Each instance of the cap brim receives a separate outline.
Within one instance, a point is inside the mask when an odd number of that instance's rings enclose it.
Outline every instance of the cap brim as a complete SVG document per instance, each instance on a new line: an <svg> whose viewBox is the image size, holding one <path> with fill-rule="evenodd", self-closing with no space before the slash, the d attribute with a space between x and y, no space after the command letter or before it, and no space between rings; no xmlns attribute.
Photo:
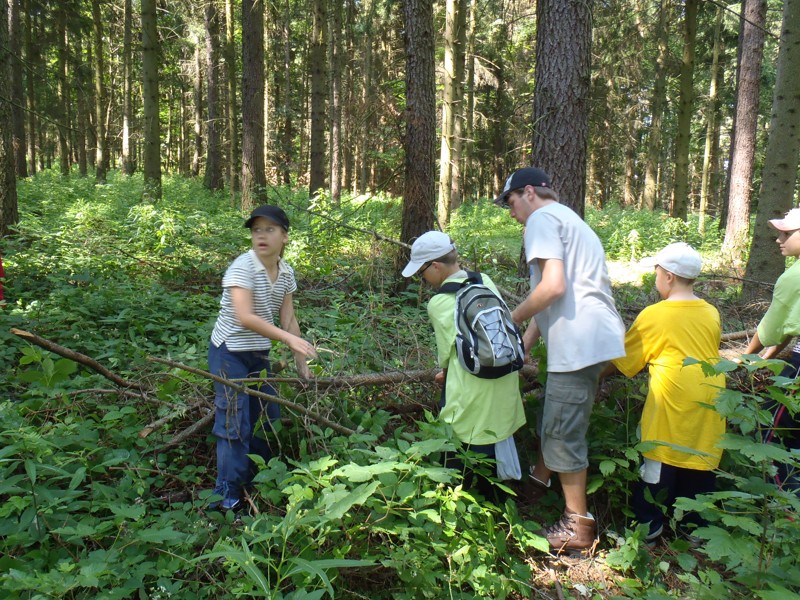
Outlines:
<svg viewBox="0 0 800 600"><path fill-rule="evenodd" d="M787 224L786 219L774 219L768 221L768 224L776 230L785 232L788 231L792 231L797 229L800 227L792 227Z"/></svg>
<svg viewBox="0 0 800 600"><path fill-rule="evenodd" d="M644 258L639 261L639 265L645 267L654 267L658 265L658 261L656 256L653 256Z"/></svg>
<svg viewBox="0 0 800 600"><path fill-rule="evenodd" d="M409 261L409 262L406 266L402 271L402 276L407 278L412 276L423 266L424 262Z"/></svg>
<svg viewBox="0 0 800 600"><path fill-rule="evenodd" d="M494 199L493 202L496 206L503 208L509 208L508 202L507 200L509 192L503 192Z"/></svg>

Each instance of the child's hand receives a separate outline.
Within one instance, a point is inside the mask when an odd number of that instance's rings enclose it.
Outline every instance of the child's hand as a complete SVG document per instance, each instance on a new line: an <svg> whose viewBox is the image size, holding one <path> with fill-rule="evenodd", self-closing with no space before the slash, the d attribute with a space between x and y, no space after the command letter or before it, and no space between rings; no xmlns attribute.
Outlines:
<svg viewBox="0 0 800 600"><path fill-rule="evenodd" d="M439 385L443 386L445 382L445 372L444 370L437 372L434 378L434 382Z"/></svg>
<svg viewBox="0 0 800 600"><path fill-rule="evenodd" d="M287 344L292 351L301 354L306 357L316 358L317 354L315 348L311 343L298 336L292 335L287 342Z"/></svg>
<svg viewBox="0 0 800 600"><path fill-rule="evenodd" d="M296 365L298 374L300 378L311 379L312 375L308 365L304 360L298 360Z"/></svg>

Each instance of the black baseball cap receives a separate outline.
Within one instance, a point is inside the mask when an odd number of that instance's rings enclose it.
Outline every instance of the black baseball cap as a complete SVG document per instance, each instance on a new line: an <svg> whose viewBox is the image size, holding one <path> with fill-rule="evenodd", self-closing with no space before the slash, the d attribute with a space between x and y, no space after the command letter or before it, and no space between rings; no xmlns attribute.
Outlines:
<svg viewBox="0 0 800 600"><path fill-rule="evenodd" d="M290 224L288 217L282 208L272 205L262 205L253 210L249 218L244 222L244 227L250 229L256 218L263 217L268 219L281 226L284 230L288 232Z"/></svg>
<svg viewBox="0 0 800 600"><path fill-rule="evenodd" d="M508 207L507 199L510 192L524 187L528 185L539 187L552 188L550 177L542 169L534 167L520 168L514 172L509 176L501 193L495 198L494 203L499 206L506 208Z"/></svg>

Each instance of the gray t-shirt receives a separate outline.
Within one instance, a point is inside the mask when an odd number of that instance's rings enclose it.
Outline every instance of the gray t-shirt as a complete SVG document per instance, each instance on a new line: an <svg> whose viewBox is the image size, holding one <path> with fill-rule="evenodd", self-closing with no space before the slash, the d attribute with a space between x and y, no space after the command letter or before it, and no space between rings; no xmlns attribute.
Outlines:
<svg viewBox="0 0 800 600"><path fill-rule="evenodd" d="M548 372L569 372L624 356L624 325L615 307L602 244L592 229L571 209L559 203L551 203L533 212L527 220L524 239L527 260L529 264L531 290L542 280L538 259L558 259L563 262L566 285L566 292L546 309L534 316L547 348Z"/></svg>
<svg viewBox="0 0 800 600"><path fill-rule="evenodd" d="M231 288L236 287L252 290L253 312L268 323L274 324L285 296L296 291L297 286L293 270L283 259L279 259L279 271L275 282L271 281L264 266L254 252L250 251L236 258L226 271L222 284L224 289L220 304L220 311L211 338L212 343L218 347L224 342L230 351L266 350L271 348L271 340L242 326L236 317L232 300Z"/></svg>

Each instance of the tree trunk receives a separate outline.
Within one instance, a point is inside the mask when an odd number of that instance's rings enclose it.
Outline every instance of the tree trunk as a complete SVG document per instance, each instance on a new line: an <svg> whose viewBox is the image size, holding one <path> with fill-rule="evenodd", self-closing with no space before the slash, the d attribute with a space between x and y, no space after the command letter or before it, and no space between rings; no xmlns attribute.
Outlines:
<svg viewBox="0 0 800 600"><path fill-rule="evenodd" d="M241 178L242 192L242 208L248 212L266 200L266 192L265 162L263 152L264 118L264 5L261 0L242 0L242 174Z"/></svg>
<svg viewBox="0 0 800 600"><path fill-rule="evenodd" d="M13 125L9 103L3 98L0 102L0 240L10 233L10 228L18 223L19 219L15 171L15 158L13 150ZM8 36L8 4L5 0L0 5L0 80L9 81L11 77L11 55Z"/></svg>
<svg viewBox="0 0 800 600"><path fill-rule="evenodd" d="M467 0L457 0L458 4L457 13L454 77L453 131L451 153L449 199L450 211L457 209L461 205L463 198L462 172L463 160L463 139L465 112L464 93L465 62L466 58L467 15L468 9Z"/></svg>
<svg viewBox="0 0 800 600"><path fill-rule="evenodd" d="M585 192L590 75L592 0L539 0L537 7L537 31L533 123L532 155L536 166L542 168L551 176L554 188L560 194L561 202L583 215Z"/></svg>
<svg viewBox="0 0 800 600"><path fill-rule="evenodd" d="M22 44L21 22L20 18L21 0L8 0L9 7L8 32L9 53L11 62L10 67L10 84L12 131L12 146L16 177L21 178L27 177L25 121L24 110L25 102L23 90L23 72L21 56Z"/></svg>
<svg viewBox="0 0 800 600"><path fill-rule="evenodd" d="M714 166L713 159L714 138L717 127L716 123L717 119L718 101L717 83L719 76L719 57L721 49L721 26L723 11L722 7L717 7L714 30L714 44L712 54L712 63L710 73L710 86L706 110L706 137L703 160L699 214L699 231L704 234L706 216L709 206L709 201L711 173Z"/></svg>
<svg viewBox="0 0 800 600"><path fill-rule="evenodd" d="M312 6L313 14L313 30L310 45L309 65L311 80L311 116L309 148L310 152L309 175L309 194L312 196L325 185L325 128L327 83L326 72L327 0L313 0Z"/></svg>
<svg viewBox="0 0 800 600"><path fill-rule="evenodd" d="M658 181L659 159L662 150L661 145L662 128L664 107L666 102L666 83L668 54L667 13L666 0L661 0L659 4L659 16L656 33L657 47L657 54L655 68L655 78L650 108L651 122L647 147L647 155L645 165L645 179L641 205L643 209L650 211L655 209L658 198Z"/></svg>
<svg viewBox="0 0 800 600"><path fill-rule="evenodd" d="M474 175L470 175L476 170L473 164L474 144L475 87L475 56L477 21L477 0L470 0L469 23L465 60L466 70L466 100L464 112L464 148L463 155L464 173L463 188L465 197L475 197L477 190L476 179Z"/></svg>
<svg viewBox="0 0 800 600"><path fill-rule="evenodd" d="M36 173L36 100L34 92L34 79L31 72L41 68L41 57L38 47L33 44L34 15L30 7L31 0L26 0L24 41L25 49L25 56L30 66L25 78L27 117L27 173L32 176Z"/></svg>
<svg viewBox="0 0 800 600"><path fill-rule="evenodd" d="M70 155L68 143L68 133L70 94L68 78L68 55L66 25L66 10L63 6L56 9L57 15L57 57L59 109L57 115L58 124L59 160L60 171L63 176L68 176L70 172Z"/></svg>
<svg viewBox="0 0 800 600"><path fill-rule="evenodd" d="M86 137L90 124L90 120L88 114L90 110L89 101L84 90L91 89L91 82L88 81L88 73L91 69L84 69L79 66L75 71L78 92L76 101L77 119L76 127L74 134L78 168L80 177L88 177L87 150ZM82 63L84 59L82 58L83 51L80 38L75 41L75 51L77 56L81 57L77 63Z"/></svg>
<svg viewBox="0 0 800 600"><path fill-rule="evenodd" d="M401 234L401 241L408 243L432 227L434 222L435 176L435 149L436 123L433 6L433 0L404 0L404 43L406 55L406 93L405 180ZM407 252L400 257L401 261L407 258Z"/></svg>
<svg viewBox="0 0 800 600"><path fill-rule="evenodd" d="M233 0L225 0L226 22L226 33L225 56L227 83L227 111L228 117L227 121L228 139L228 183L232 199L236 190L238 190L239 154L237 119L236 74L237 76L236 61L235 30L234 8Z"/></svg>
<svg viewBox="0 0 800 600"><path fill-rule="evenodd" d="M341 103L342 97L344 58L343 53L344 49L343 38L344 33L342 21L343 4L342 0L335 0L332 7L332 21L331 42L332 50L331 73L331 118L330 151L330 190L333 201L338 204L341 197L342 186L343 156L342 107Z"/></svg>
<svg viewBox="0 0 800 600"><path fill-rule="evenodd" d="M800 79L797 75L797 66L800 62L800 0L785 0L771 116L755 229L742 290L745 295L765 295L765 288L754 281L774 282L784 269L785 263L774 240L776 236L775 231L768 227L767 220L781 217L795 202L795 187L800 156L800 131L797 123L800 112Z"/></svg>
<svg viewBox="0 0 800 600"><path fill-rule="evenodd" d="M194 112L193 125L194 134L193 138L194 144L194 149L192 161L191 176L197 177L200 171L203 148L202 123L203 123L203 91L201 49L200 50L199 39L194 48L193 108Z"/></svg>
<svg viewBox="0 0 800 600"><path fill-rule="evenodd" d="M131 150L131 124L133 112L132 97L132 0L124 0L123 33L123 109L122 150L123 172L130 177L135 171L135 162Z"/></svg>
<svg viewBox="0 0 800 600"><path fill-rule="evenodd" d="M761 70L765 37L766 0L744 0L739 58L735 122L734 126L735 132L731 154L726 226L722 252L736 264L741 264L748 243L752 184L757 137Z"/></svg>
<svg viewBox="0 0 800 600"><path fill-rule="evenodd" d="M693 78L697 27L697 17L699 0L686 0L684 20L684 36L683 55L680 72L677 136L675 150L675 165L673 195L670 216L686 220L688 207L689 183L689 163L691 122L694 100Z"/></svg>
<svg viewBox="0 0 800 600"><path fill-rule="evenodd" d="M104 77L105 68L103 46L103 30L101 17L100 0L92 0L91 6L92 14L93 48L95 62L93 66L95 94L95 115L97 138L96 165L95 176L98 183L106 183L107 161L107 147L105 120L106 92Z"/></svg>
<svg viewBox="0 0 800 600"><path fill-rule="evenodd" d="M157 25L156 0L141 0L142 52L144 140L143 156L144 198L153 201L161 200L161 171L159 105L159 43Z"/></svg>
<svg viewBox="0 0 800 600"><path fill-rule="evenodd" d="M220 138L220 132L222 124L219 107L219 22L217 6L215 0L208 0L205 7L204 18L206 34L206 63L207 79L208 113L206 146L207 150L204 183L205 188L213 190L222 189L223 183Z"/></svg>

